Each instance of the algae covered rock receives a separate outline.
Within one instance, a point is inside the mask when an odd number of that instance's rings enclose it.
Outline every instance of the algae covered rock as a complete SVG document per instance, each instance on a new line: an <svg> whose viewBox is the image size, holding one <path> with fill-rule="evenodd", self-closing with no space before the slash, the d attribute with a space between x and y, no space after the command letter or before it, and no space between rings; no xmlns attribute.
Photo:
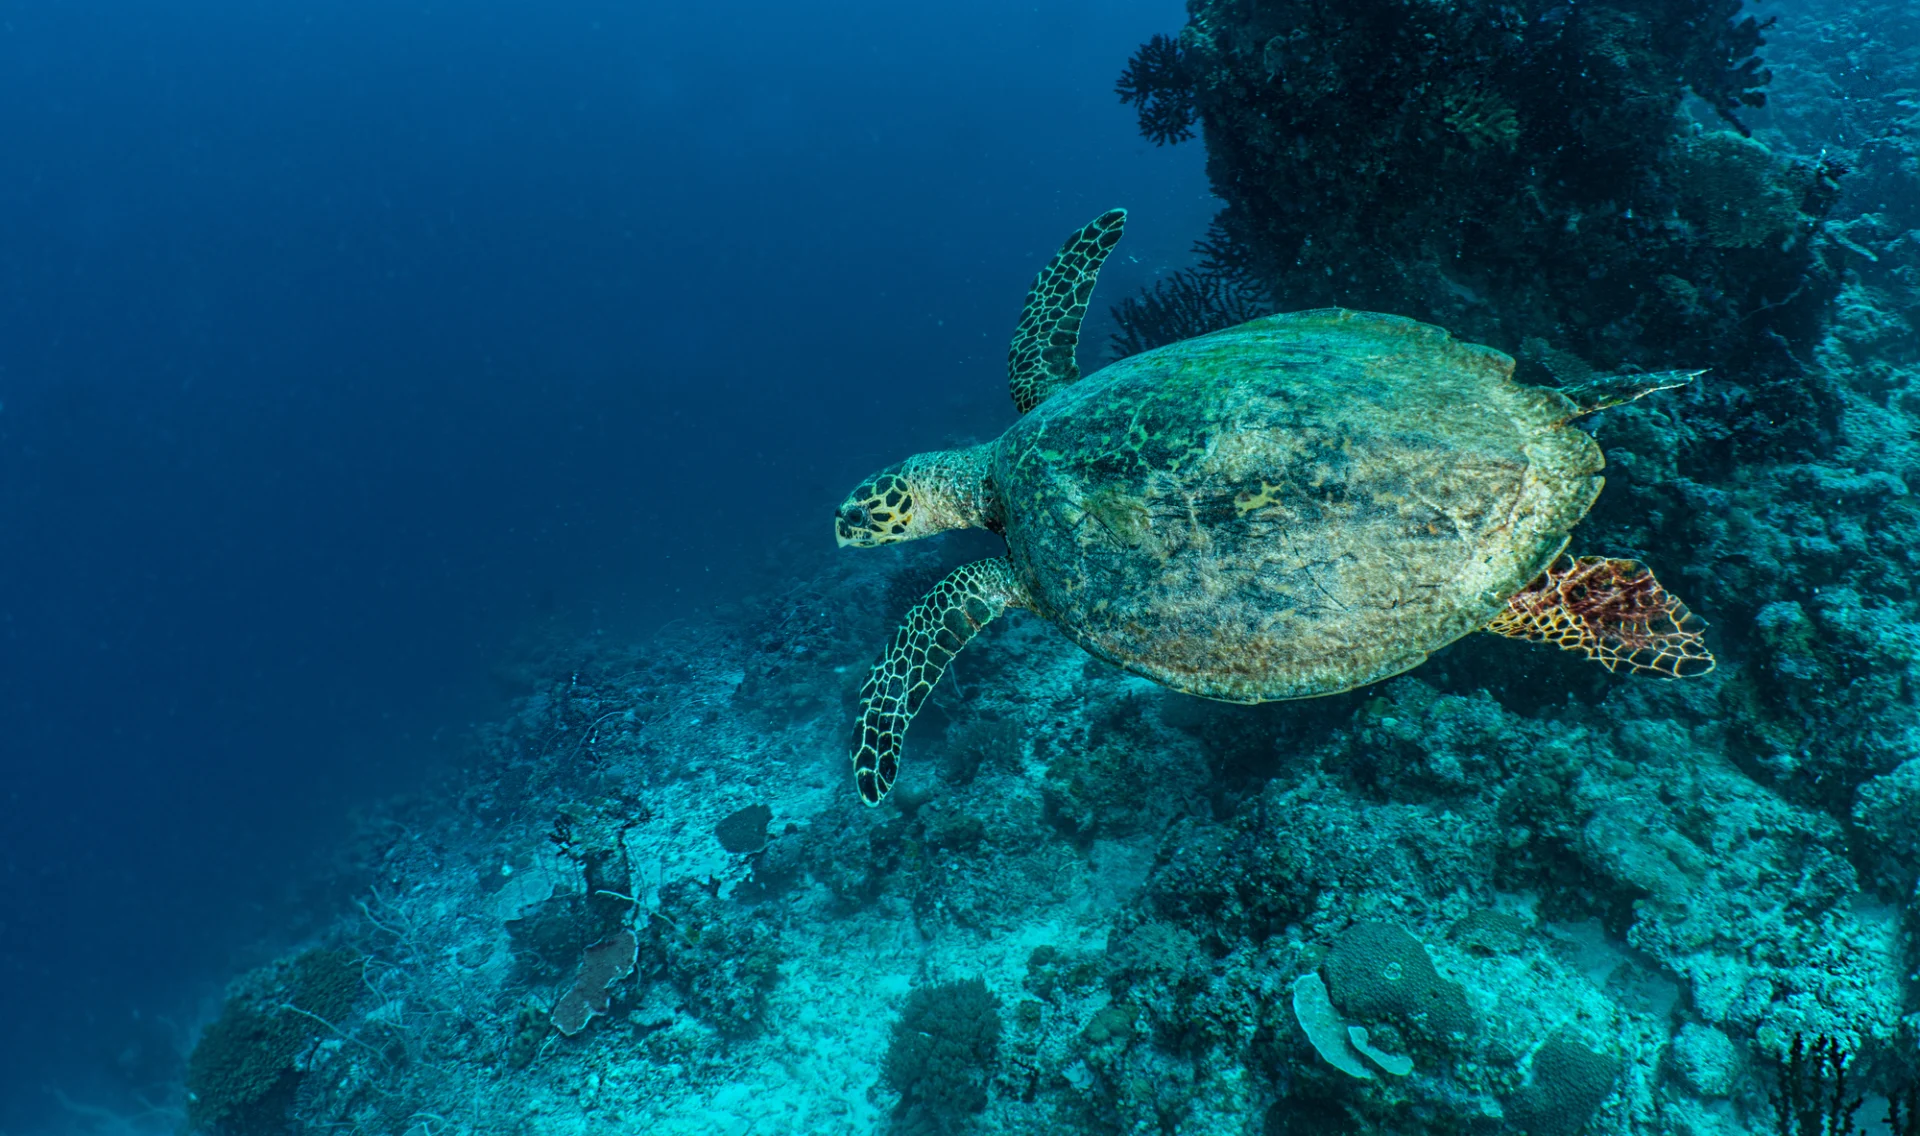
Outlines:
<svg viewBox="0 0 1920 1136"><path fill-rule="evenodd" d="M1898 896L1911 889L1920 870L1920 757L1903 763L1891 772L1870 780L1861 787L1852 812L1854 822L1879 854L1878 874L1882 883Z"/></svg>
<svg viewBox="0 0 1920 1136"><path fill-rule="evenodd" d="M724 1035L743 1038L758 1032L765 1024L766 999L779 977L783 950L777 929L755 918L752 909L728 904L695 888L675 886L664 890L662 907L650 923L642 949L645 965L664 971L665 977L686 997L688 1007Z"/></svg>
<svg viewBox="0 0 1920 1136"><path fill-rule="evenodd" d="M1458 920L1448 929L1447 937L1473 953L1484 955L1511 955L1517 953L1525 944L1530 928L1526 921L1510 913L1492 909L1479 909Z"/></svg>
<svg viewBox="0 0 1920 1136"><path fill-rule="evenodd" d="M1682 1081L1704 1098L1721 1098L1729 1094L1740 1066L1739 1055L1732 1041L1722 1031L1690 1022L1683 1025L1674 1038L1669 1048L1669 1066Z"/></svg>

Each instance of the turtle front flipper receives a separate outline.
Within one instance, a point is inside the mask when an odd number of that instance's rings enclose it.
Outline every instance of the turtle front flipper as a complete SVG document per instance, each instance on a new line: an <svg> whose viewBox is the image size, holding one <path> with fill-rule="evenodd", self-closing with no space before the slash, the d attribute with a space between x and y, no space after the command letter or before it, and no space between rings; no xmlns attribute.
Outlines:
<svg viewBox="0 0 1920 1136"><path fill-rule="evenodd" d="M964 564L940 580L907 614L882 658L875 664L861 692L859 719L852 751L855 779L862 797L868 805L877 805L889 792L897 776L900 753L907 727L954 657L980 629L1010 606L1027 606L1026 594L1005 557L997 557Z"/></svg>
<svg viewBox="0 0 1920 1136"><path fill-rule="evenodd" d="M1624 666L1632 672L1678 677L1701 676L1714 668L1716 662L1704 642L1704 621L1693 615L1684 603L1663 588L1646 567L1633 560L1585 557L1555 561L1542 575L1510 599L1506 608L1485 627L1488 631L1581 652L1612 671Z"/></svg>
<svg viewBox="0 0 1920 1136"><path fill-rule="evenodd" d="M1079 333L1102 264L1123 233L1126 211L1114 208L1071 235L1036 278L1028 296L1009 349L1009 386L1018 411L1024 414L1057 390L1081 377L1075 358Z"/></svg>

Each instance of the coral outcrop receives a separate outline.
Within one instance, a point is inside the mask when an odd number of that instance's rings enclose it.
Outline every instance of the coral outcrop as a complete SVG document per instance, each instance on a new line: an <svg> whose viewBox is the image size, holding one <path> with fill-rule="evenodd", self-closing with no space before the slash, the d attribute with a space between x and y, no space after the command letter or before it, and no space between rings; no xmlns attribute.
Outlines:
<svg viewBox="0 0 1920 1136"><path fill-rule="evenodd" d="M1852 252L1824 235L1844 165L1775 149L1753 137L1743 118L1765 105L1769 73L1758 55L1770 25L1742 12L1738 0L1531 2L1370 0L1349 4L1201 0L1177 37L1155 37L1128 66L1119 93L1139 109L1142 132L1159 142L1179 142L1189 122L1200 125L1213 190L1225 203L1201 248L1201 266L1118 308L1123 353L1239 320L1245 295L1284 310L1334 305L1410 316L1515 354L1535 380L1548 380L1567 366L1605 370L1716 366L1740 384L1712 414L1728 445L1816 445L1838 409L1830 385L1806 368ZM1705 122L1688 117L1689 98L1708 108Z"/></svg>

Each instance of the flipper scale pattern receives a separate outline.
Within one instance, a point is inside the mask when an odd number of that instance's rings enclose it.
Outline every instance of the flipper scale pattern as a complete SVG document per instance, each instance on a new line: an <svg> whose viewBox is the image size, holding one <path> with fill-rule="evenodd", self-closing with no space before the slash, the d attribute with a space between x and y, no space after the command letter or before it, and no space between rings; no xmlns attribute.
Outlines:
<svg viewBox="0 0 1920 1136"><path fill-rule="evenodd" d="M1017 409L1024 414L1059 388L1081 377L1075 357L1080 330L1102 264L1122 235L1127 212L1114 208L1074 233L1037 276L1028 296L1009 348L1009 385Z"/></svg>
<svg viewBox="0 0 1920 1136"><path fill-rule="evenodd" d="M1648 569L1634 560L1587 557L1557 562L1531 584L1509 600L1507 607L1485 629L1512 638L1548 643L1586 655L1608 669L1673 677L1691 677L1711 672L1716 663L1704 640L1704 621L1693 615L1684 603L1663 588Z"/></svg>
<svg viewBox="0 0 1920 1136"><path fill-rule="evenodd" d="M1024 593L1004 556L964 564L940 580L906 616L885 653L872 669L861 691L859 716L852 751L855 779L863 800L871 807L884 799L897 777L900 752L908 725L956 655L984 625L1004 612L1008 606L1025 606Z"/></svg>

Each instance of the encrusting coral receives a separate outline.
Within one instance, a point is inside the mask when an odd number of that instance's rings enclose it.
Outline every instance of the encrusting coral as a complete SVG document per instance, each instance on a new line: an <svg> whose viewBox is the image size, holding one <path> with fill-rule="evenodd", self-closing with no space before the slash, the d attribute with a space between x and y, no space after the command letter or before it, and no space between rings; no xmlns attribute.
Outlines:
<svg viewBox="0 0 1920 1136"><path fill-rule="evenodd" d="M317 948L300 954L284 966L254 975L244 989L227 999L220 1016L208 1027L191 1054L187 1070L188 1123L201 1131L229 1133L268 1132L284 1126L304 1070L300 1064L308 1049L337 1029L363 993L357 961L347 952Z"/></svg>
<svg viewBox="0 0 1920 1136"><path fill-rule="evenodd" d="M552 1025L563 1035L572 1036L583 1030L594 1016L605 1013L610 1003L610 988L633 973L639 942L629 930L622 929L605 940L586 949L574 985L555 1006L551 1016Z"/></svg>

